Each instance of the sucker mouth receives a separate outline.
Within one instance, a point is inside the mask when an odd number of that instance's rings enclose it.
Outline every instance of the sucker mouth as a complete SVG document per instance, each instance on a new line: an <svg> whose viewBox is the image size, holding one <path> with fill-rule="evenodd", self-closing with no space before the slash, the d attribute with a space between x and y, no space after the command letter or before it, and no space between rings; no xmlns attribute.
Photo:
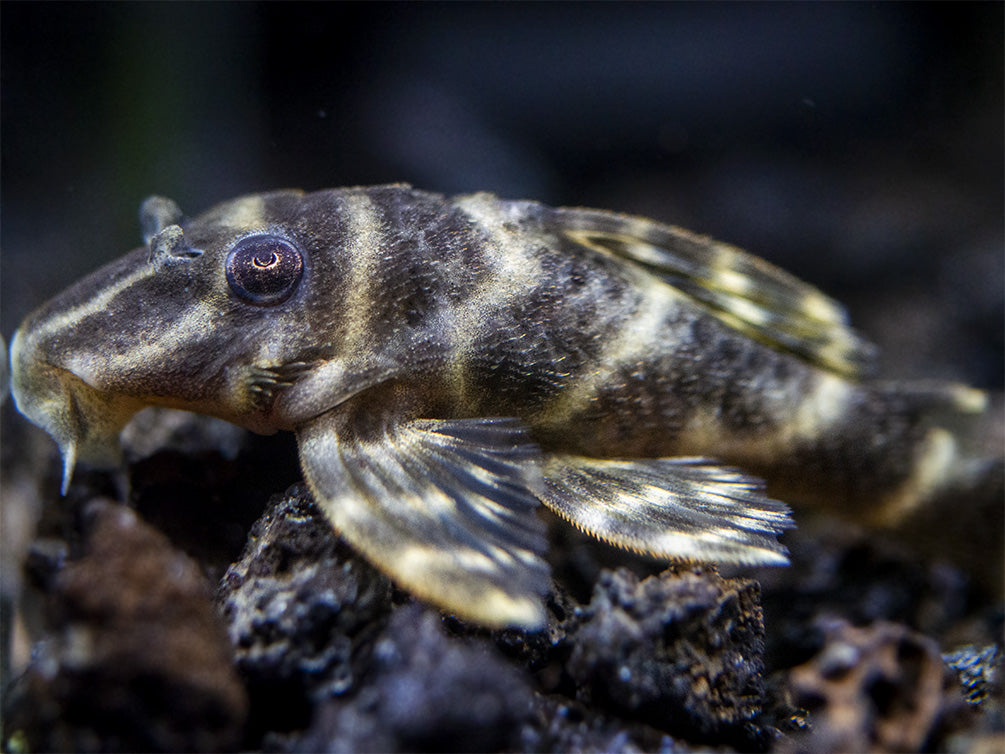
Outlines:
<svg viewBox="0 0 1005 754"><path fill-rule="evenodd" d="M29 342L26 350L24 336L19 329L12 341L10 351L11 373L11 392L18 410L33 423L47 432L58 445L63 463L62 494L66 493L77 461L100 467L113 467L119 464L121 457L118 435L123 426L145 403L132 397L102 391L90 385L73 372L39 358L37 344Z"/></svg>

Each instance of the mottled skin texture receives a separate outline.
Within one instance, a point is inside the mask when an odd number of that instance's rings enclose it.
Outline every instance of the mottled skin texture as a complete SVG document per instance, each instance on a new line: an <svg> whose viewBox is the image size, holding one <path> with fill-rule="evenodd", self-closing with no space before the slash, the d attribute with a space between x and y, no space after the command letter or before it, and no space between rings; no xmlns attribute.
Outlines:
<svg viewBox="0 0 1005 754"><path fill-rule="evenodd" d="M960 464L956 439L929 416L980 410L981 396L956 385L918 388L858 384L869 350L844 324L841 307L777 269L722 244L644 220L589 210L557 210L532 202L507 202L482 194L450 199L398 185L315 192L281 191L236 199L189 221L167 200L150 200L141 216L148 244L93 274L30 315L12 342L12 388L20 409L58 440L70 475L74 462L112 459L118 430L140 406L158 404L214 415L260 432L297 431L306 477L337 528L386 571L419 594L483 623L538 625L542 615L529 596L544 591L540 531L527 517L536 497L600 538L658 555L756 562L785 562L773 534L790 523L783 507L760 495L756 482L706 461L701 468L641 460L701 456L767 477L773 495L862 507L876 520L892 519L941 485ZM240 297L226 278L228 252L240 241L265 234L285 239L302 254L303 273L284 300L260 306ZM563 482L582 471L620 489L609 494L592 482L573 495ZM661 531L676 529L679 538L660 544ZM511 423L480 425L489 417L513 417ZM455 542L458 552L440 563Z"/></svg>

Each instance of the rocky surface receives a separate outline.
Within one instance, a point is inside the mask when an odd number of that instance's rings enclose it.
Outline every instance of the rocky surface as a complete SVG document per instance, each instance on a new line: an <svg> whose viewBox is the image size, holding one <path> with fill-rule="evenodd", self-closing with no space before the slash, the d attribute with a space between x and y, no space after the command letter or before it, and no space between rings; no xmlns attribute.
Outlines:
<svg viewBox="0 0 1005 754"><path fill-rule="evenodd" d="M509 751L521 748L522 726L529 721L534 700L531 675L508 662L489 642L452 638L445 631L438 613L414 603L395 610L385 630L376 637L365 683L355 694L332 696L318 705L309 730L290 739L289 749L303 751Z"/></svg>
<svg viewBox="0 0 1005 754"><path fill-rule="evenodd" d="M165 515L191 486L190 462L171 449L133 460L132 508L94 496L116 486L100 475L83 476L65 503L49 510L30 554L20 614L34 653L6 687L4 706L4 745L10 750L485 751L818 751L993 750L1003 739L1000 606L961 571L945 563L926 562L901 544L834 522L789 533L793 566L723 576L713 568L662 564L620 554L554 522L550 557L555 577L543 632L487 631L446 616L397 589L334 533L301 482L272 497L258 521L248 525L243 553L223 537L212 554L202 533L215 521L240 529L228 505L197 515L189 505L191 532L176 524L162 535L136 511ZM245 443L232 456L201 454L203 496L226 498L226 484L271 457L273 470L285 468L289 446Z"/></svg>
<svg viewBox="0 0 1005 754"><path fill-rule="evenodd" d="M915 633L900 624L877 622L860 629L841 620L822 621L823 647L812 659L788 672L788 682L795 704L813 715L813 731L802 745L819 752L866 751L909 751L932 750L930 742L946 740L947 728L965 726L968 712L955 675L943 661L935 641Z"/></svg>
<svg viewBox="0 0 1005 754"><path fill-rule="evenodd" d="M40 751L229 751L240 743L247 712L247 693L233 666L231 646L210 600L211 588L200 567L126 507L96 497L81 510L79 554L60 564L62 550L54 560L36 552L34 576L45 583L48 617L44 636L35 645L31 663L9 690L5 701L4 728L8 747Z"/></svg>
<svg viewBox="0 0 1005 754"><path fill-rule="evenodd" d="M746 750L762 743L763 734L757 723L764 696L764 631L757 583L742 579L722 579L713 569L674 567L642 580L626 569L602 572L591 601L567 630L564 639L570 649L566 669L575 685L577 698L585 704L606 709L697 741L734 740Z"/></svg>
<svg viewBox="0 0 1005 754"><path fill-rule="evenodd" d="M275 497L263 517L253 526L243 557L228 569L219 586L217 600L235 650L235 661L251 692L253 726L263 719L284 730L308 725L314 704L355 690L370 661L375 640L387 622L391 611L391 582L355 554L336 536L302 484L283 495Z"/></svg>
<svg viewBox="0 0 1005 754"><path fill-rule="evenodd" d="M760 746L765 733L756 724L763 694L763 627L756 583L742 579L725 580L709 569L676 568L642 579L627 569L603 570L588 604L578 605L558 586L551 604L549 631L529 636L517 631L484 632L451 619L446 624L432 609L415 604L399 591L396 606L391 584L357 557L332 532L302 484L275 498L253 530L244 555L223 577L218 597L236 651L237 665L248 683L253 708L281 728L307 727L306 732L285 735L283 747L308 750L509 750L557 745L569 731L541 730L534 721L556 713L553 694L566 694L564 714L575 708L583 718L596 717L588 710L610 710L614 715L697 740L731 740ZM302 719L313 708L313 720Z"/></svg>

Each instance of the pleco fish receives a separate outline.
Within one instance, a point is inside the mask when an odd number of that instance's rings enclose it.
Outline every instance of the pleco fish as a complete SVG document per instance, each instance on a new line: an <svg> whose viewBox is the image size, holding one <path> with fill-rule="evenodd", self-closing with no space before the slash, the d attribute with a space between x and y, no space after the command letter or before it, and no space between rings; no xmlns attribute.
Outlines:
<svg viewBox="0 0 1005 754"><path fill-rule="evenodd" d="M64 492L76 463L117 463L119 430L139 408L155 404L216 416L262 433L295 431L303 470L315 498L340 534L402 587L460 616L490 626L541 627L549 579L539 502L593 536L618 546L664 558L726 563L785 564L786 553L775 537L792 523L787 506L768 498L757 476L768 479L772 495L857 509L860 517L886 524L979 471L981 461L964 453L956 423L984 409L984 394L957 384L862 384L873 350L847 327L844 310L817 290L737 248L645 219L588 209L559 209L480 193L452 198L391 185L310 192L287 190L236 198L188 220L171 200L153 197L140 208L145 245L87 277L25 319L11 344L12 390L19 410L55 438L64 459Z"/></svg>

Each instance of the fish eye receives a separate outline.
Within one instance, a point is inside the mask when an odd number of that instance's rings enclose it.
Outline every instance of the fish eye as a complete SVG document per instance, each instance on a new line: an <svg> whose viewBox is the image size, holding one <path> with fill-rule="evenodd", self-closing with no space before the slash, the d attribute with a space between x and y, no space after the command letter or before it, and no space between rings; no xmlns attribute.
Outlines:
<svg viewBox="0 0 1005 754"><path fill-rule="evenodd" d="M238 297L252 304L266 306L280 303L289 297L298 284L303 272L303 258L299 249L286 239L270 235L258 235L245 238L238 242L227 256L225 265L228 284Z"/></svg>

